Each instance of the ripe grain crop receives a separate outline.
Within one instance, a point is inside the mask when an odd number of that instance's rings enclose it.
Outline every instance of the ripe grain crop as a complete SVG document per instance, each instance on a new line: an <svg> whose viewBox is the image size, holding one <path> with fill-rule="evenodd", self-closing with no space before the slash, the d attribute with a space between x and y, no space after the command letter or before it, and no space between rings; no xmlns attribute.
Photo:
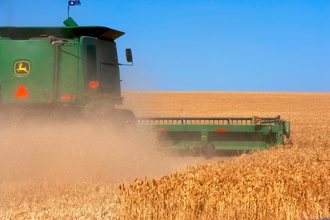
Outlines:
<svg viewBox="0 0 330 220"><path fill-rule="evenodd" d="M72 125L52 124L48 126L41 124L25 127L17 123L9 129L2 120L0 138L0 219L196 219L313 219L330 216L330 188L329 184L330 168L329 160L330 156L330 93L246 93L224 92L126 92L124 108L132 109L138 116L176 116L249 117L255 115L263 117L279 116L292 122L292 144L278 147L233 158L218 158L208 161L198 157L191 158L183 157L166 158L155 155L145 140L133 140L125 146L122 141L135 134L114 136L113 131L106 126L99 126L77 123ZM185 165L191 166L184 170ZM60 175L54 179L54 174Z"/></svg>
<svg viewBox="0 0 330 220"><path fill-rule="evenodd" d="M329 216L330 188L329 149L319 142L310 147L302 148L295 146L278 148L263 152L258 152L251 155L244 155L235 159L219 161L205 165L191 168L186 171L156 179L146 180L136 180L133 184L121 186L120 200L121 204L121 217L128 219L259 219L305 219L325 217Z"/></svg>

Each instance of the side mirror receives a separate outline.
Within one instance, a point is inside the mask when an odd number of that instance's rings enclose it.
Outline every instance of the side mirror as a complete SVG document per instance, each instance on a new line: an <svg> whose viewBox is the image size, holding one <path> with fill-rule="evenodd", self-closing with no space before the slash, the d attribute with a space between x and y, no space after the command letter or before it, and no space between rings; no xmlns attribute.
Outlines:
<svg viewBox="0 0 330 220"><path fill-rule="evenodd" d="M126 58L127 62L132 63L133 63L133 60L132 51L129 47L127 50L126 48Z"/></svg>

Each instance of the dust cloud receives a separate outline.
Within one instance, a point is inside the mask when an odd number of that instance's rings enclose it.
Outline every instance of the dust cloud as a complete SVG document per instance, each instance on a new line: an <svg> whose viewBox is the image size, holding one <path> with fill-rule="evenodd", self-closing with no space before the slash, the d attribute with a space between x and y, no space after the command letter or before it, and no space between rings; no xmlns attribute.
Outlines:
<svg viewBox="0 0 330 220"><path fill-rule="evenodd" d="M200 163L205 159L194 157L182 157L171 155L163 151L159 151L159 146L154 134L149 131L139 129L134 126L114 123L101 117L55 117L17 116L11 117L1 115L0 122L0 182L15 182L31 180L79 181L110 181L114 182L129 181L134 179L162 175L182 169L189 165Z"/></svg>

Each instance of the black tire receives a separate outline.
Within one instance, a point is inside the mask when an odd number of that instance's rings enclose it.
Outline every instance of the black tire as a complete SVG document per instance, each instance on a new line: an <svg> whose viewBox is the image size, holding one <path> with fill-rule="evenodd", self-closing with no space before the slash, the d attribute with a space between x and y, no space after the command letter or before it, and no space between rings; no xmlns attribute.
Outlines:
<svg viewBox="0 0 330 220"><path fill-rule="evenodd" d="M211 143L206 144L203 148L203 152L204 156L206 159L210 159L214 157L216 155L216 151L214 145Z"/></svg>
<svg viewBox="0 0 330 220"><path fill-rule="evenodd" d="M129 110L125 109L116 109L114 114L116 119L117 120L122 124L126 124L130 125L135 126L137 121L136 122L136 118L133 112Z"/></svg>

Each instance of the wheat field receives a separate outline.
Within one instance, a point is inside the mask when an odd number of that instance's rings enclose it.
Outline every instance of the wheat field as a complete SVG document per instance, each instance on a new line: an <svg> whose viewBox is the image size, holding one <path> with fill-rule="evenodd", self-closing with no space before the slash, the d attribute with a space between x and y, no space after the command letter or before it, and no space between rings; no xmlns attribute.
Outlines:
<svg viewBox="0 0 330 220"><path fill-rule="evenodd" d="M151 93L142 95L138 94L130 94L133 100L140 101L144 106L148 115L156 113L160 115L173 116L249 116L256 115L264 117L279 115L283 118L292 122L292 144L288 146L282 146L228 160L216 160L205 165L197 166L174 174L159 178L143 180L138 180L134 183L121 185L120 198L121 205L120 214L123 218L136 219L314 219L330 216L330 94L312 93L220 93L210 92L198 93Z"/></svg>
<svg viewBox="0 0 330 220"><path fill-rule="evenodd" d="M125 92L124 108L132 109L137 116L175 116L250 117L256 115L262 117L271 117L279 115L292 123L292 144L230 158L216 158L208 161L198 157L189 158L185 157L170 158L148 149L152 143L144 137L140 140L132 139L129 144L121 141L134 134L111 136L106 125L101 132L98 126L90 128L89 124L59 125L37 129L30 124L24 141L31 151L24 149L24 153L18 154L22 147L15 134L22 129L15 124L11 130L3 130L0 141L0 170L2 174L0 185L0 219L7 219L314 219L330 217L330 93L259 93L237 92Z"/></svg>

